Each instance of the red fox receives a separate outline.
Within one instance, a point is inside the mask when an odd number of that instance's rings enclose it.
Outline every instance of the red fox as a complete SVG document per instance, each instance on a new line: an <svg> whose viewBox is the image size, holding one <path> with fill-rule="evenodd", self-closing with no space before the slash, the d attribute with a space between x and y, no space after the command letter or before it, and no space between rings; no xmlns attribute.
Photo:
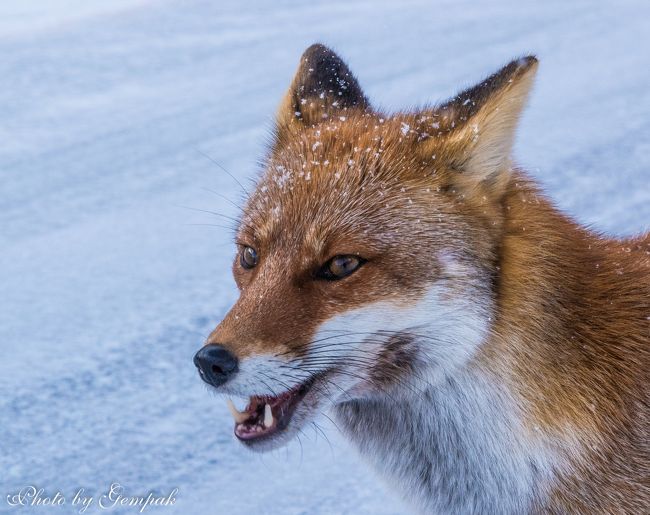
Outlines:
<svg viewBox="0 0 650 515"><path fill-rule="evenodd" d="M202 378L221 393L250 399L241 412L230 402L236 438L251 449L261 452L285 444L320 413L331 410L341 431L416 510L426 513L650 513L650 234L627 240L609 239L583 228L555 208L530 177L512 163L511 153L517 122L529 94L539 62L532 56L515 60L484 81L437 106L390 115L373 108L345 63L328 48L315 44L306 50L280 107L262 178L244 206L236 239L238 251L232 268L241 296L193 359Z"/></svg>

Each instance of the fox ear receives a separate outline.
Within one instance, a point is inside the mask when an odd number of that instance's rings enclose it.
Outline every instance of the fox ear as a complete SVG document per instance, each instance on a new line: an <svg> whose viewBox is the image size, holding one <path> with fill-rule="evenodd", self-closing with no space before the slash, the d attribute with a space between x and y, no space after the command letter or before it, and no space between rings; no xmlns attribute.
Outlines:
<svg viewBox="0 0 650 515"><path fill-rule="evenodd" d="M320 44L313 44L302 55L296 74L280 106L277 116L277 124L279 132L284 128L292 127L297 124L314 125L331 117L340 115L349 108L358 108L365 109L370 106L355 77L341 58L328 48Z"/></svg>
<svg viewBox="0 0 650 515"><path fill-rule="evenodd" d="M504 189L510 175L510 158L518 120L525 105L532 86L538 63L535 57L529 56L511 62L499 71L477 85L464 91L433 111L434 127L439 127L439 135L446 139L444 147L448 150L441 158L445 159L447 167L452 170L446 178L449 186L465 189L481 186L482 190L497 194ZM440 146L435 136L420 142L427 157Z"/></svg>

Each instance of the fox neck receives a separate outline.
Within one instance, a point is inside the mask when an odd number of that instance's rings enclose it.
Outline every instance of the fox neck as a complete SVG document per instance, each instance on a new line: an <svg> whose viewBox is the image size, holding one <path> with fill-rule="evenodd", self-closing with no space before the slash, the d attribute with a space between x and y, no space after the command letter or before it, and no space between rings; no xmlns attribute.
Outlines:
<svg viewBox="0 0 650 515"><path fill-rule="evenodd" d="M419 381L415 388L402 387L391 395L351 401L337 405L336 414L345 433L385 476L398 483L403 494L425 512L521 513L546 505L556 486L557 477L571 468L571 458L580 454L580 446L570 437L575 420L567 420L565 413L578 414L589 408L575 403L561 389L568 381L555 361L559 350L568 361L579 360L582 345L573 339L571 321L580 315L587 326L591 323L587 316L600 316L592 304L589 315L575 311L580 304L575 297L589 280L584 264L602 258L596 249L598 242L554 209L525 178L514 178L503 203L505 218L496 283L490 299L491 325L473 357L460 369L442 379L437 378L425 386ZM595 399L595 392L583 392L588 398ZM549 340L562 344L560 348L548 344Z"/></svg>
<svg viewBox="0 0 650 515"><path fill-rule="evenodd" d="M499 386L498 380L475 368L469 368L402 400L396 396L350 401L337 405L336 413L340 426L361 452L394 487L396 483L403 497L424 513L525 513L543 492L534 486L549 484L549 458L542 445L533 446L525 437L509 392Z"/></svg>

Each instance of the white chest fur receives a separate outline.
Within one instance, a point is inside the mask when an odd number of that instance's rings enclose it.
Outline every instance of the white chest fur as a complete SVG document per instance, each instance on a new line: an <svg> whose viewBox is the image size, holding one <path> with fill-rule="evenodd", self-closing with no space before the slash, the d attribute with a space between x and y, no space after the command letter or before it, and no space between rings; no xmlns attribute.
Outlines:
<svg viewBox="0 0 650 515"><path fill-rule="evenodd" d="M551 469L549 452L544 452L541 445L533 444L522 429L517 411L508 395L480 372L465 370L452 378L425 389L418 396L410 392L398 392L395 400L385 397L368 400L357 400L337 405L336 412L342 429L356 445L363 456L373 464L392 486L396 486L405 499L423 513L526 513L542 499L549 484Z"/></svg>

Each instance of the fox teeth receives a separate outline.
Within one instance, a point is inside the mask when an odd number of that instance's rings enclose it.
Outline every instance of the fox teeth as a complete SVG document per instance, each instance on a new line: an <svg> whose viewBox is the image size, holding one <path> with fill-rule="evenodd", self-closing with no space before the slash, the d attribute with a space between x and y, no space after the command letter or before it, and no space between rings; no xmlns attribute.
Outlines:
<svg viewBox="0 0 650 515"><path fill-rule="evenodd" d="M239 412L230 398L229 400L228 398L227 403L228 407L236 423L242 423L246 420L248 419L248 414L245 412Z"/></svg>
<svg viewBox="0 0 650 515"><path fill-rule="evenodd" d="M263 423L266 428L270 427L272 425L273 421L273 416L271 408L272 407L268 404L265 405L265 410Z"/></svg>

